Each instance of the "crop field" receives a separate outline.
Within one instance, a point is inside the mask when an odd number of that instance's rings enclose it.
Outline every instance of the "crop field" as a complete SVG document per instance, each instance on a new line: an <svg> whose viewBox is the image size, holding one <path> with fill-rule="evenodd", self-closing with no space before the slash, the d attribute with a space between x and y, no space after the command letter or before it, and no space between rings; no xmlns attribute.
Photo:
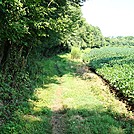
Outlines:
<svg viewBox="0 0 134 134"><path fill-rule="evenodd" d="M134 47L102 47L104 48L97 49L93 49L90 53L89 55L90 59L90 66L94 69L95 69L97 73L101 75L104 79L108 80L112 86L116 88L119 92L125 94L123 95L129 99L127 100L134 102Z"/></svg>

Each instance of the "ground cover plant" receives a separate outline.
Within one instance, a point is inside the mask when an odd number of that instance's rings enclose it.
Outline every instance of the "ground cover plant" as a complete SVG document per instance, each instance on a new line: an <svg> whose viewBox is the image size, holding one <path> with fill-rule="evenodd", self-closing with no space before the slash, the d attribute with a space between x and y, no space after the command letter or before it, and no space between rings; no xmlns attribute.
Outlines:
<svg viewBox="0 0 134 134"><path fill-rule="evenodd" d="M90 66L94 69L95 69L97 73L101 75L104 78L109 81L112 86L113 86L127 97L128 97L128 100L131 100L133 104L134 102L134 69L133 71L134 65L134 47L104 47L100 49L93 49L89 55L90 59Z"/></svg>

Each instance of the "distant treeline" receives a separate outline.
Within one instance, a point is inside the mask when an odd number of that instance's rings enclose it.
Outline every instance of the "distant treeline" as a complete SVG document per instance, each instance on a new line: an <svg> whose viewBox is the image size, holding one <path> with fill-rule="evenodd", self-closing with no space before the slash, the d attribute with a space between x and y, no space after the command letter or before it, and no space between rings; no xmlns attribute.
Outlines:
<svg viewBox="0 0 134 134"><path fill-rule="evenodd" d="M134 46L134 37L132 36L119 36L117 37L105 37L106 45L109 46L107 45L114 46L126 45L129 46Z"/></svg>

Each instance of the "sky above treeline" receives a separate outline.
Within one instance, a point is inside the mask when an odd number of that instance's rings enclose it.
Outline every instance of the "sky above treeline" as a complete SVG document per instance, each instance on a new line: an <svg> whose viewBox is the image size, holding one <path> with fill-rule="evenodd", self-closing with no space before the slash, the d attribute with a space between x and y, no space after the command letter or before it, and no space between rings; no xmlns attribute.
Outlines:
<svg viewBox="0 0 134 134"><path fill-rule="evenodd" d="M103 35L106 36L134 36L134 0L87 0L89 1L85 2L83 8L82 6L83 17L86 18L87 22L92 25L94 26L98 26L101 30Z"/></svg>

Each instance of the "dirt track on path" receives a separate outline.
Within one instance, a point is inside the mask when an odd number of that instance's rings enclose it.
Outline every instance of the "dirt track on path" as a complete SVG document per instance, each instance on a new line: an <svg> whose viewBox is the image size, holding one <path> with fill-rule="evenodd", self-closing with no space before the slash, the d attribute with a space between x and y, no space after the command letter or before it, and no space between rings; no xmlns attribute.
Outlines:
<svg viewBox="0 0 134 134"><path fill-rule="evenodd" d="M65 126L64 117L64 113L63 115L61 111L63 110L62 99L62 88L58 88L56 91L56 98L53 103L52 108L51 108L53 112L52 115L51 123L52 125L52 134L64 134L65 132Z"/></svg>

